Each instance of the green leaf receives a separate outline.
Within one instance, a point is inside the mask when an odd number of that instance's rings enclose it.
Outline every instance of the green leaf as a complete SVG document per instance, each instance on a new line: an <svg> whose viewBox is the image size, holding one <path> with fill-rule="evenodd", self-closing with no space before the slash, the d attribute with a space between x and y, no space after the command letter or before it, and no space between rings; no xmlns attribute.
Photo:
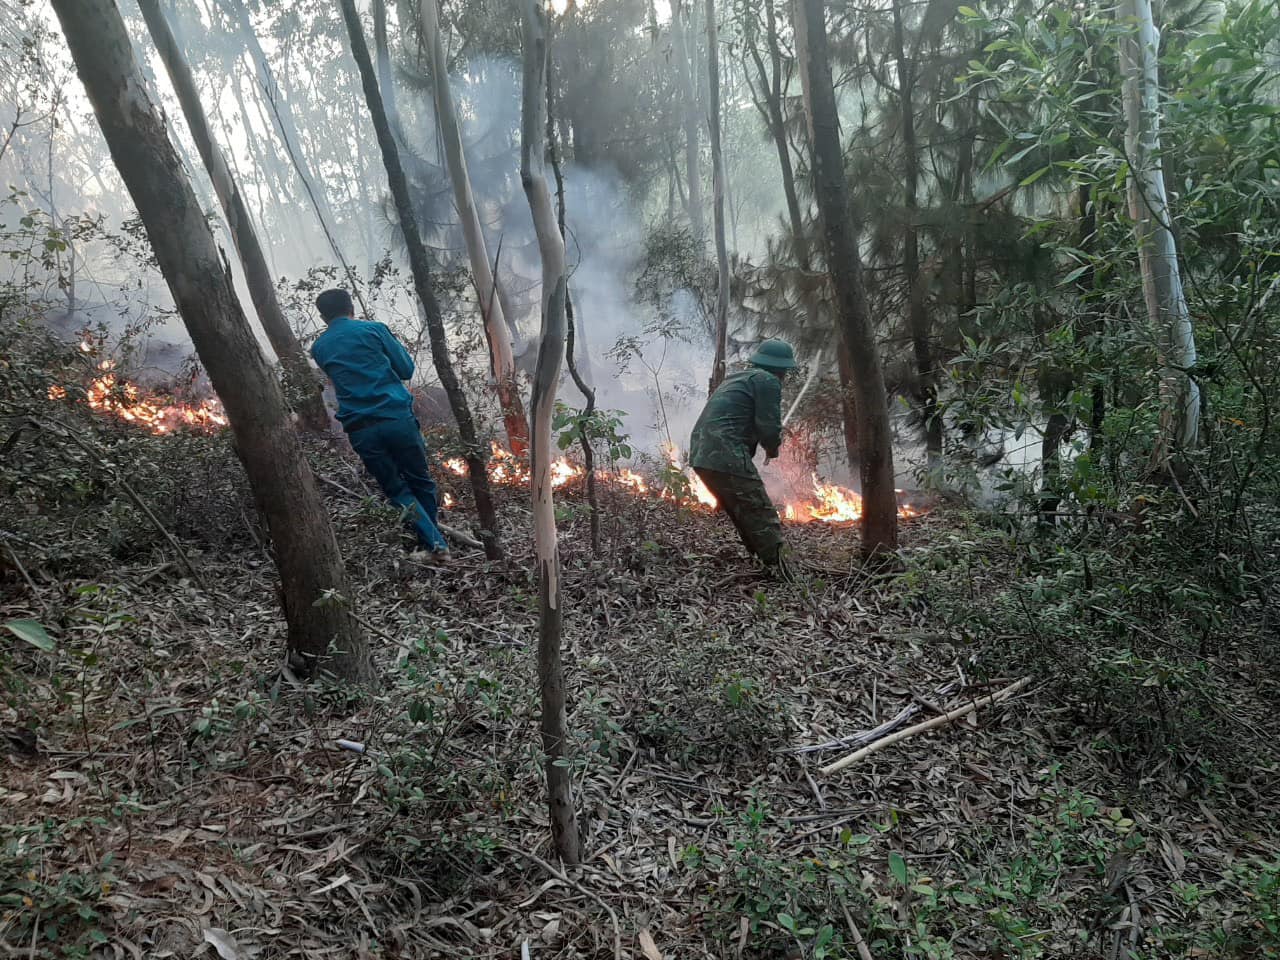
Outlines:
<svg viewBox="0 0 1280 960"><path fill-rule="evenodd" d="M891 852L888 858L890 870L894 877L901 885L907 883L908 872L906 863L902 855L896 852Z"/></svg>
<svg viewBox="0 0 1280 960"><path fill-rule="evenodd" d="M51 652L55 649L55 643L41 624L33 620L25 619L6 621L5 627L18 638L24 640L42 651Z"/></svg>
<svg viewBox="0 0 1280 960"><path fill-rule="evenodd" d="M1052 169L1052 163L1037 170L1020 181L1019 186L1027 186L1034 183Z"/></svg>
<svg viewBox="0 0 1280 960"><path fill-rule="evenodd" d="M957 13L961 16L967 18L978 18L978 13L974 8L966 5L962 5L957 8Z"/></svg>
<svg viewBox="0 0 1280 960"><path fill-rule="evenodd" d="M1090 265L1088 264L1076 268L1069 272L1061 281L1061 285L1066 285L1076 280L1088 270Z"/></svg>
<svg viewBox="0 0 1280 960"><path fill-rule="evenodd" d="M791 915L784 913L780 913L777 917L779 925L788 930L794 932L796 929L796 921Z"/></svg>

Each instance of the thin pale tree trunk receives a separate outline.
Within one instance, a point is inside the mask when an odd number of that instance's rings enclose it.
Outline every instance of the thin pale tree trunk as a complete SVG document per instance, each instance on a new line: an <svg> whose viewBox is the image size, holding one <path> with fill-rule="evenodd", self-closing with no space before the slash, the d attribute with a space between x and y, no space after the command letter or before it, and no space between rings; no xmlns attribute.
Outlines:
<svg viewBox="0 0 1280 960"><path fill-rule="evenodd" d="M449 81L447 61L438 20L437 0L419 0L420 28L430 61L432 88L446 163L452 184L456 209L460 220L470 262L490 353L491 369L511 451L520 457L527 456L529 439L527 421L520 393L510 331L491 264L481 223L474 199L465 153Z"/></svg>
<svg viewBox="0 0 1280 960"><path fill-rule="evenodd" d="M306 663L354 680L369 680L373 673L368 651L349 606L351 594L328 514L288 418L285 400L235 296L232 281L201 208L170 139L162 115L148 97L123 20L112 0L54 0L53 6L110 152L135 204L175 303L213 386L224 406L259 509L266 518L274 548L290 649Z"/></svg>
<svg viewBox="0 0 1280 960"><path fill-rule="evenodd" d="M1197 358L1193 329L1182 283L1162 167L1159 131L1160 114L1158 67L1158 37L1149 0L1124 0L1119 7L1120 15L1131 22L1131 30L1121 38L1120 47L1129 178L1128 183L1129 203L1138 245L1146 309L1157 340L1161 371L1162 434L1154 453L1153 464L1166 463L1176 449L1186 452L1199 444L1200 390L1190 375Z"/></svg>
<svg viewBox="0 0 1280 960"><path fill-rule="evenodd" d="M687 185L686 207L692 231L697 238L702 239L705 235L700 165L699 119L697 105L696 82L689 43L687 25L684 19L682 4L693 0L671 0L672 21L672 41L684 108L683 114L685 135L685 170Z"/></svg>
<svg viewBox="0 0 1280 960"><path fill-rule="evenodd" d="M905 42L900 0L893 0L894 41L899 87L900 128L903 152L904 193L903 268L908 300L908 324L916 367L914 391L924 426L928 466L932 472L940 466L943 446L942 424L938 414L936 379L932 353L929 318L926 310L919 266L918 206L919 156L916 139L914 100L916 73L914 60L908 57Z"/></svg>
<svg viewBox="0 0 1280 960"><path fill-rule="evenodd" d="M714 392L724 379L726 371L726 353L729 295L729 271L725 232L725 178L721 139L720 90L718 35L714 0L706 0L705 9L707 25L710 114L710 138L713 173L713 225L718 274L717 297L714 331L714 358L708 392Z"/></svg>
<svg viewBox="0 0 1280 960"><path fill-rule="evenodd" d="M320 433L329 430L329 418L324 406L320 382L313 372L302 346L288 322L278 301L272 276L238 183L233 178L220 148L214 141L191 73L157 0L139 0L142 14L178 97L185 118L223 211L244 272L247 286L255 309L272 348L282 364L287 398L306 428Z"/></svg>
<svg viewBox="0 0 1280 960"><path fill-rule="evenodd" d="M552 455L552 416L565 348L567 281L565 247L558 225L545 173L545 156L547 35L545 10L538 0L523 0L523 92L521 138L521 181L529 203L542 262L541 333L532 393L532 463L531 488L539 587L539 637L537 658L542 707L541 730L553 844L563 863L576 864L580 858L580 844L568 757L568 735L562 655L563 617L558 546L550 467Z"/></svg>
<svg viewBox="0 0 1280 960"><path fill-rule="evenodd" d="M827 265L835 291L840 333L849 351L856 409L863 509L860 521L863 551L868 557L897 548L897 511L887 398L877 341L866 301L858 236L845 175L837 112L829 59L823 0L795 0L794 21L797 53L803 80L813 162L814 189L825 240Z"/></svg>
<svg viewBox="0 0 1280 960"><path fill-rule="evenodd" d="M260 91L269 108L275 126L291 163L302 184L335 259L342 267L352 291L366 317L370 315L355 274L345 257L336 237L336 220L329 205L326 194L314 177L304 155L302 141L293 118L292 109L276 80L265 53L257 37L243 0L218 0L223 9L232 17L245 41L247 50L257 75Z"/></svg>
<svg viewBox="0 0 1280 960"><path fill-rule="evenodd" d="M563 243L566 237L566 212L565 187L556 133L556 79L553 68L554 61L548 56L546 87L547 120L546 124L547 154L554 176L556 200L557 227ZM566 325L565 354L570 376L586 401L581 415L588 423L596 408L596 391L579 370L577 359L578 339L582 329L576 319L574 302L566 282L565 303ZM594 452L591 438L584 429L579 438L583 459L590 516L590 533L593 555L599 557L602 553L600 511Z"/></svg>
<svg viewBox="0 0 1280 960"><path fill-rule="evenodd" d="M433 290L429 258L415 219L406 176L402 168L398 148L383 106L375 72L354 0L339 1L385 166L389 187L400 222L415 288L426 324L434 367L449 401L465 450L464 455L481 528L480 534L487 556L493 560L502 557L496 514L487 474L488 456L481 446L467 400L452 364L439 303Z"/></svg>
<svg viewBox="0 0 1280 960"><path fill-rule="evenodd" d="M398 107L393 68L388 38L386 0L372 0L372 13L374 24L375 48L375 58L379 84L391 129L402 146L405 142L404 130ZM400 27L403 31L403 20Z"/></svg>

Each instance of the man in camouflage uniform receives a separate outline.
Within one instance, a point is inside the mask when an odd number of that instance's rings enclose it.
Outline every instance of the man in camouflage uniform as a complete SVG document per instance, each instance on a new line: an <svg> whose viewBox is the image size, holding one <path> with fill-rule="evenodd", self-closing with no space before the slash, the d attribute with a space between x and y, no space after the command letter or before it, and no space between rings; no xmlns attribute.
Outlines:
<svg viewBox="0 0 1280 960"><path fill-rule="evenodd" d="M787 581L793 578L787 566L780 519L752 460L758 446L763 446L769 460L777 456L782 437L781 382L796 363L791 345L773 338L760 344L750 359L751 367L727 377L710 397L692 432L689 462L735 526L746 548L773 572Z"/></svg>

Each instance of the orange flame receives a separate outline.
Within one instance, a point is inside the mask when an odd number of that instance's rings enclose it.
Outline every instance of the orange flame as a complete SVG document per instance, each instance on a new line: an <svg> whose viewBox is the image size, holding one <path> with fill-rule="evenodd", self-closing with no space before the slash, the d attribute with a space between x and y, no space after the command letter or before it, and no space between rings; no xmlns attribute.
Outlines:
<svg viewBox="0 0 1280 960"><path fill-rule="evenodd" d="M662 449L672 468L684 474L689 484L689 496L700 505L714 509L718 506L718 501L701 479L691 468L682 463L678 450L673 443L668 442L662 445ZM664 493L664 497L670 498L668 494Z"/></svg>
<svg viewBox="0 0 1280 960"><path fill-rule="evenodd" d="M816 474L811 476L812 495L799 497L780 504L780 515L785 521L803 524L815 522L841 524L857 521L862 515L862 498L857 492L833 483L824 483ZM530 477L528 464L494 442L489 470L490 480L496 484L514 486L528 484ZM688 480L688 498L692 503L714 509L718 501L694 470L683 464L678 451L673 444L664 444L663 453L673 468ZM597 476L632 495L644 497L655 495L650 479L628 467L614 472L598 469ZM583 467L562 457L551 464L552 486L558 488L587 475ZM460 478L468 475L468 466L461 457L443 460L444 469ZM898 513L901 518L920 516L924 511L905 503L900 503ZM675 499L670 491L663 489L659 495L665 499ZM452 496L445 494L445 506L452 506Z"/></svg>
<svg viewBox="0 0 1280 960"><path fill-rule="evenodd" d="M647 479L629 468L624 468L609 478L617 485L628 488L633 492L639 495L645 495L649 492Z"/></svg>
<svg viewBox="0 0 1280 960"><path fill-rule="evenodd" d="M491 457L488 469L490 481L496 484L511 486L527 485L531 476L528 464L495 442L491 442ZM552 488L558 488L585 475L585 469L561 456L551 464ZM469 469L465 459L454 456L443 461L443 467L455 476L468 477Z"/></svg>
<svg viewBox="0 0 1280 960"><path fill-rule="evenodd" d="M812 522L835 523L847 523L859 520L863 511L863 501L861 495L852 490L836 484L822 482L815 473L811 479L813 490L813 500L791 501L784 504L782 515L786 520L804 524ZM897 511L900 518L919 517L924 512L909 504L900 502ZM897 489L896 494L902 495L903 491Z"/></svg>
<svg viewBox="0 0 1280 960"><path fill-rule="evenodd" d="M193 405L169 402L171 398L162 395L145 393L136 385L112 372L114 362L105 358L96 364L102 375L93 379L85 389L85 400L91 409L139 426L156 435L163 435L183 427L211 431L227 426L228 422L220 401L210 398ZM67 388L54 384L47 389L49 400L63 400L68 398ZM92 353L93 347L86 342L81 342L79 346L84 353Z"/></svg>

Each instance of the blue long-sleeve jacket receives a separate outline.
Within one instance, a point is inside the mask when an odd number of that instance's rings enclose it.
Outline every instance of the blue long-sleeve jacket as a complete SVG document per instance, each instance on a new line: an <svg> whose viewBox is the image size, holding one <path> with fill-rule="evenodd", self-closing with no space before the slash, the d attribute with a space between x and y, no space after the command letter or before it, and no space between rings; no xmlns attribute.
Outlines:
<svg viewBox="0 0 1280 960"><path fill-rule="evenodd" d="M384 323L343 318L335 318L311 347L311 355L333 383L339 407L337 417L348 429L373 421L412 416L412 397L403 382L411 378L414 371L413 359Z"/></svg>

